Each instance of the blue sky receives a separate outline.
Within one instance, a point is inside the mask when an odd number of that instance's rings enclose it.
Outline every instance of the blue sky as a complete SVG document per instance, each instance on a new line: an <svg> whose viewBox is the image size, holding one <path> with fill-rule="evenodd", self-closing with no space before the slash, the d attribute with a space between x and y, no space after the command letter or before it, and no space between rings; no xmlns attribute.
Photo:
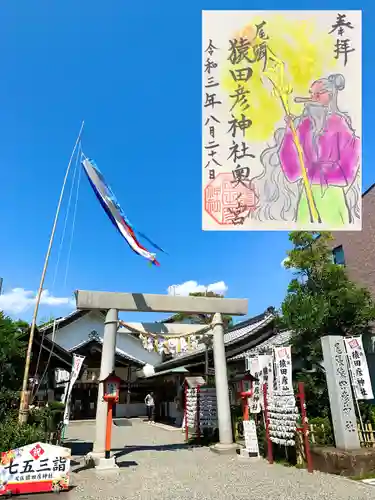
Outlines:
<svg viewBox="0 0 375 500"><path fill-rule="evenodd" d="M262 5L239 1L142 2L83 0L17 2L6 0L1 3L0 58L1 62L0 95L1 102L0 125L2 136L0 153L1 189L0 275L4 278L4 294L17 287L31 291L37 289L54 214L67 162L82 119L86 122L83 140L84 153L93 158L108 180L130 220L169 252L169 256L160 255L161 268L150 268L145 260L132 253L108 220L91 191L86 178L82 178L67 282L64 286L68 241L63 248L56 283L52 286L64 214L61 218L45 286L56 297L70 297L74 289L81 289L165 293L168 287L193 280L203 285L224 281L228 288L227 296L249 298L249 315L261 314L267 306L280 304L291 276L280 264L289 245L287 233L257 232L201 232L201 9L262 9ZM363 142L364 152L363 187L367 188L375 179L366 161L370 154L370 120L374 111L373 64L363 64ZM363 58L370 63L370 32L375 22L374 7L366 7L363 16ZM344 10L364 7L359 2L326 2L324 8ZM44 305L39 316L64 315L71 307ZM24 307L18 315L30 319L32 308ZM134 321L154 317L132 314L125 317ZM279 2L268 1L267 9L278 9ZM306 9L317 7L316 2L305 2ZM301 4L291 0L288 5L292 10Z"/></svg>

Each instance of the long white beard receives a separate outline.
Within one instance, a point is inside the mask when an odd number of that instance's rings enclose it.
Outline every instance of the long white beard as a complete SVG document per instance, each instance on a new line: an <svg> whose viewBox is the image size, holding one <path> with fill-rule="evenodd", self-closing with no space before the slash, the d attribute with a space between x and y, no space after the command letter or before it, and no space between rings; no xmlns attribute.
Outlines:
<svg viewBox="0 0 375 500"><path fill-rule="evenodd" d="M305 105L303 116L307 117L311 120L312 124L312 128L313 136L315 137L319 136L322 132L326 123L327 119L328 112L328 108L319 104L312 104L310 103Z"/></svg>

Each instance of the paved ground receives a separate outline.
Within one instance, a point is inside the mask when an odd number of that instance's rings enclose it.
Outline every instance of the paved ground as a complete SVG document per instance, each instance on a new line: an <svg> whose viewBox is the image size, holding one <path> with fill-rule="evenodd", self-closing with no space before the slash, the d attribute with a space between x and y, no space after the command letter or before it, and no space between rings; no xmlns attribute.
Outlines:
<svg viewBox="0 0 375 500"><path fill-rule="evenodd" d="M73 446L74 455L72 481L76 486L71 492L62 494L60 500L122 499L133 500L235 499L239 500L243 499L312 500L359 500L374 499L375 488L347 479L320 473L309 474L305 471L278 465L270 465L262 460L247 462L240 461L235 457L219 456L211 452L206 448L190 448L184 445L182 433L176 430L172 431L149 425L139 420L131 420L131 426L113 426L113 444L118 457L119 471L98 475L94 469L83 469L83 455L89 450L94 433L94 423L71 423L67 435L69 446Z"/></svg>

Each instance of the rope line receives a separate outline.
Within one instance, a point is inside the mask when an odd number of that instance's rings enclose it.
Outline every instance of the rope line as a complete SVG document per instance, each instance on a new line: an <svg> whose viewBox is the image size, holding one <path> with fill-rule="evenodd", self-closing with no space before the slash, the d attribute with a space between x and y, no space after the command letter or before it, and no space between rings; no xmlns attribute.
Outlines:
<svg viewBox="0 0 375 500"><path fill-rule="evenodd" d="M56 321L54 319L52 335L51 339L52 343L45 369L39 381L39 384L37 385L34 384L32 394L30 400L30 404L32 404L38 391L38 385L41 386L44 379L47 373L52 355L54 348L54 343L55 335L59 327L59 326ZM40 360L40 354L42 350L44 338L45 338L45 333L43 332L39 353L37 365L37 368ZM37 369L35 371L34 380L35 378L37 373Z"/></svg>
<svg viewBox="0 0 375 500"><path fill-rule="evenodd" d="M79 162L81 147L81 142L79 142L75 160L75 162L72 182L71 184L67 208L65 217L63 230L62 235L60 241L57 259L55 266L54 276L51 288L52 293L54 291L61 257L63 245L64 243L68 220L70 212L70 208L74 189L77 170L79 166ZM45 329L42 334L36 365L35 367L33 381L36 377L37 376L45 337ZM53 343L52 345L47 363L41 380L43 380L47 372L52 355L53 349ZM30 401L32 402L35 397L38 390L34 382L33 386L32 393ZM55 320L54 321L53 340L56 333L56 329ZM66 269L66 277L68 270L68 266ZM39 388L41 385L41 381L39 383ZM75 205L75 212L77 207Z"/></svg>
<svg viewBox="0 0 375 500"><path fill-rule="evenodd" d="M81 177L82 169L80 165L80 161L82 154L82 149L80 143L77 158L80 158L77 162L79 171L78 174L78 179L77 183L75 201L74 205L72 225L68 252L64 279L63 290L66 290L67 278L69 269L72 246L75 228L77 209L79 196L79 192Z"/></svg>
<svg viewBox="0 0 375 500"><path fill-rule="evenodd" d="M78 151L76 157L74 169L73 178L70 191L69 196L68 204L65 217L63 230L60 242L54 276L51 289L54 290L55 285L61 256L67 225L68 220L69 216L71 203L77 170L79 154L78 153L80 149L80 144L79 142Z"/></svg>
<svg viewBox="0 0 375 500"><path fill-rule="evenodd" d="M160 337L166 339L183 338L200 335L203 335L213 329L211 325L206 326L201 329L194 332L182 334L168 334L160 333L144 332L137 329L129 325L123 321L119 321L120 325L128 329L130 332L145 336L156 338Z"/></svg>

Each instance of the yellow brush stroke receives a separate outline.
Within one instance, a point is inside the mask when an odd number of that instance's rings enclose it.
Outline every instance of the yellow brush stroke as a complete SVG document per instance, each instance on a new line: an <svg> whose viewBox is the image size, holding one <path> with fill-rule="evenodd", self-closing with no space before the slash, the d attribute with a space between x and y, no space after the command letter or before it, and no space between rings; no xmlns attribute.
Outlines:
<svg viewBox="0 0 375 500"><path fill-rule="evenodd" d="M232 113L235 118L240 119L242 113L252 121L252 125L246 132L245 137L250 142L264 142L271 138L278 124L283 120L285 113L280 98L275 93L267 77L271 77L280 91L290 113L298 115L302 110L302 105L293 102L293 98L297 96L307 96L311 84L314 80L324 77L335 69L337 61L334 57L333 47L334 43L332 36L324 32L316 20L310 18L303 21L289 19L280 15L270 15L263 19L267 22L263 29L269 38L266 43L278 60L283 63L283 71L278 67L271 74L269 67L265 74L263 70L264 66L264 60L251 64L253 74L250 80L246 83L241 82L250 93L248 95L249 109L242 111L239 106L235 107ZM229 95L235 95L237 84L229 73L230 69L239 69L250 65L245 60L234 66L229 62L222 68L221 83L226 93L230 109L235 101ZM254 32L254 25L262 22L263 18L253 18L240 32L232 34L234 39L244 35L250 37ZM249 58L254 58L253 49L249 48Z"/></svg>

